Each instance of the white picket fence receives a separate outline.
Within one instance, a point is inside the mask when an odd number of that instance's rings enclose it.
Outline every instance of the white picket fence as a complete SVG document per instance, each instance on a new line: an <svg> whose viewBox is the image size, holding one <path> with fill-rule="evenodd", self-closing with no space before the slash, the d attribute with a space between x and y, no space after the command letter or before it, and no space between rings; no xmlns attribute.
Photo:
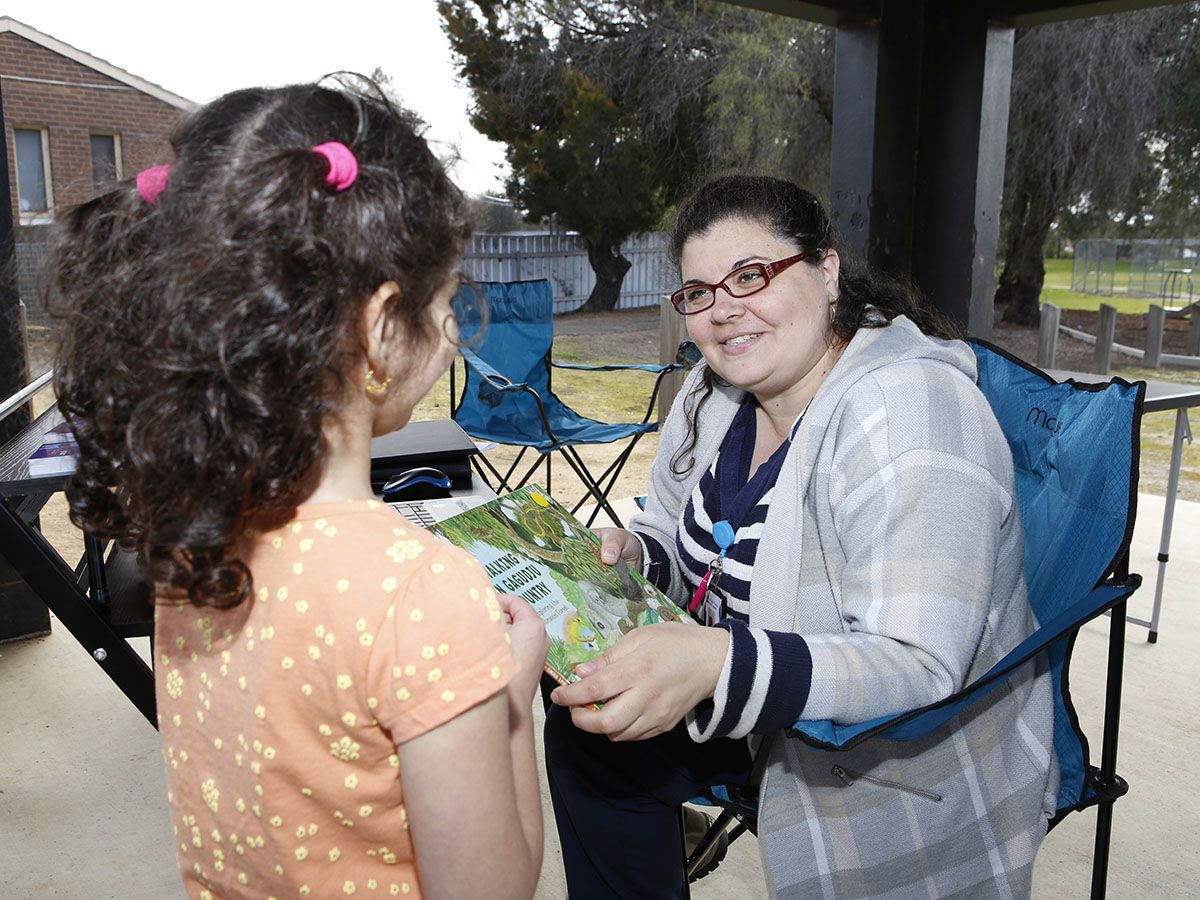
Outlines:
<svg viewBox="0 0 1200 900"><path fill-rule="evenodd" d="M575 234L479 234L474 235L464 256L463 271L477 281L509 281L547 279L552 283L554 314L573 311L585 302L594 286L595 280L582 240ZM658 306L662 297L673 289L678 276L667 260L666 249L667 235L660 233L650 233L629 238L621 246L621 252L632 264L623 281L618 309Z"/></svg>
<svg viewBox="0 0 1200 900"><path fill-rule="evenodd" d="M584 304L596 280L581 240L576 234L493 234L479 233L474 235L464 256L463 271L477 281L513 281L547 278L552 283L555 315L572 311ZM667 260L666 251L667 236L661 232L630 237L621 245L621 252L632 264L623 281L618 309L657 306L663 296L676 287L677 273ZM17 242L16 257L20 296L26 305L31 321L44 321L45 315L36 302L36 271L47 245L39 242Z"/></svg>

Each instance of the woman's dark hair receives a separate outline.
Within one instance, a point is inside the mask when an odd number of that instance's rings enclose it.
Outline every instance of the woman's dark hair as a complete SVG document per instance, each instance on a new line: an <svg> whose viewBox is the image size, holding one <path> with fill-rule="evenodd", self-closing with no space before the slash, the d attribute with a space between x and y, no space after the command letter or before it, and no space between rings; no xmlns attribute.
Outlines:
<svg viewBox="0 0 1200 900"><path fill-rule="evenodd" d="M394 105L368 80L238 91L215 100L183 120L170 140L175 154L167 186L155 203L145 201L131 179L66 214L59 222L44 276L45 299L63 320L55 384L59 405L80 443L79 466L67 489L72 519L80 528L139 550L155 583L185 593L194 605L228 608L250 596L250 572L230 551L244 528L285 522L318 482L328 452L321 429L347 391L346 376L366 352L359 324L366 302L381 284L394 280L402 291L386 310L389 322L410 338L414 365L438 337L427 308L456 268L468 233L463 198L425 142L419 120ZM330 163L311 149L330 140L344 143L358 160L357 180L340 192L325 183Z"/></svg>
<svg viewBox="0 0 1200 900"><path fill-rule="evenodd" d="M901 280L884 277L839 251L828 216L818 197L791 182L769 176L727 175L706 182L680 206L670 238L668 255L677 267L686 242L724 219L739 218L757 221L801 250L838 250L840 263L839 290L832 326L835 337L845 345L862 328L882 327L899 315L906 316L928 335L945 338L961 338L959 327L923 303L913 288ZM690 470L695 461L689 457L696 441L696 425L700 407L712 393L718 377L707 367L699 384L688 398L689 436L672 461L672 470L681 475ZM823 254L815 254L804 261L810 266L819 266Z"/></svg>

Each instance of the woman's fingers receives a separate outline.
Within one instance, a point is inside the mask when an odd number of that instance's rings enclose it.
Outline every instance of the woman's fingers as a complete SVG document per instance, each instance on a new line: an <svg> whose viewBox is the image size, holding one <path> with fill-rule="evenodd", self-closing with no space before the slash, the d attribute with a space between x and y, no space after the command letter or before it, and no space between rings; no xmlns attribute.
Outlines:
<svg viewBox="0 0 1200 900"><path fill-rule="evenodd" d="M594 533L601 539L600 556L601 561L608 565L615 565L619 559L623 559L632 567L640 571L642 567L642 555L641 544L631 531L620 528L597 528Z"/></svg>

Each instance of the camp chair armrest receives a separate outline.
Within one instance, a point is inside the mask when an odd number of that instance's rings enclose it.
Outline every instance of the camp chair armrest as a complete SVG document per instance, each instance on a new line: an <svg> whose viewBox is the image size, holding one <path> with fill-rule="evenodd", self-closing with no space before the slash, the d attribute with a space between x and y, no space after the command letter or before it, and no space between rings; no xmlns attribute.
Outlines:
<svg viewBox="0 0 1200 900"><path fill-rule="evenodd" d="M682 365L678 363L672 363L663 365L655 364L626 364L592 365L550 362L552 366L559 368L586 371L605 371L634 370L657 373L655 384L642 420L643 424L650 420L661 385L661 381L666 375L682 369Z"/></svg>
<svg viewBox="0 0 1200 900"><path fill-rule="evenodd" d="M501 373L473 352L465 348L460 348L460 352L467 364L476 371L495 388L500 391L531 390L526 383L515 383Z"/></svg>
<svg viewBox="0 0 1200 900"><path fill-rule="evenodd" d="M1055 617L1047 621L973 682L954 694L928 706L851 725L838 724L831 721L799 720L788 729L789 736L797 737L815 748L825 750L846 750L872 738L906 741L925 737L988 693L1016 669L1031 660L1053 643L1070 635L1085 623L1102 614L1130 596L1141 585L1142 577L1136 573L1122 578L1105 581L1065 608Z"/></svg>
<svg viewBox="0 0 1200 900"><path fill-rule="evenodd" d="M664 365L654 364L615 364L593 365L555 362L551 361L551 365L557 368L591 371L637 370L656 373L660 375L678 370L683 367L678 363L672 363Z"/></svg>
<svg viewBox="0 0 1200 900"><path fill-rule="evenodd" d="M515 383L501 373L473 352L465 348L460 348L460 352L466 364L474 369L496 390L503 393L520 392L527 393L533 397L545 432L551 441L557 445L558 439L554 433L544 408L543 402L537 391L526 383Z"/></svg>

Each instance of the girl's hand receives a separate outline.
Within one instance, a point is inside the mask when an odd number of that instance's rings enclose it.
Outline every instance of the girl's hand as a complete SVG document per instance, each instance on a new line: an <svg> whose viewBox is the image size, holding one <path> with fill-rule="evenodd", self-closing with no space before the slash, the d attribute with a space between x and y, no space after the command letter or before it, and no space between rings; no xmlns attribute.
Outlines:
<svg viewBox="0 0 1200 900"><path fill-rule="evenodd" d="M579 682L556 688L550 696L555 704L571 707L572 722L582 730L606 735L617 741L646 739L671 730L701 700L712 697L727 656L730 636L726 630L678 623L662 623L641 627L621 637L613 647L593 661L576 666L575 672L583 677ZM585 708L598 700L605 703L599 710Z"/></svg>
<svg viewBox="0 0 1200 900"><path fill-rule="evenodd" d="M522 703L528 705L537 690L549 647L549 639L542 619L525 599L515 595L501 593L497 596L510 636L512 649L520 670L510 683L510 692Z"/></svg>
<svg viewBox="0 0 1200 900"><path fill-rule="evenodd" d="M601 539L600 560L607 565L614 565L618 559L624 559L632 569L638 572L642 572L643 562L641 542L628 529L607 527L595 529L594 533Z"/></svg>

